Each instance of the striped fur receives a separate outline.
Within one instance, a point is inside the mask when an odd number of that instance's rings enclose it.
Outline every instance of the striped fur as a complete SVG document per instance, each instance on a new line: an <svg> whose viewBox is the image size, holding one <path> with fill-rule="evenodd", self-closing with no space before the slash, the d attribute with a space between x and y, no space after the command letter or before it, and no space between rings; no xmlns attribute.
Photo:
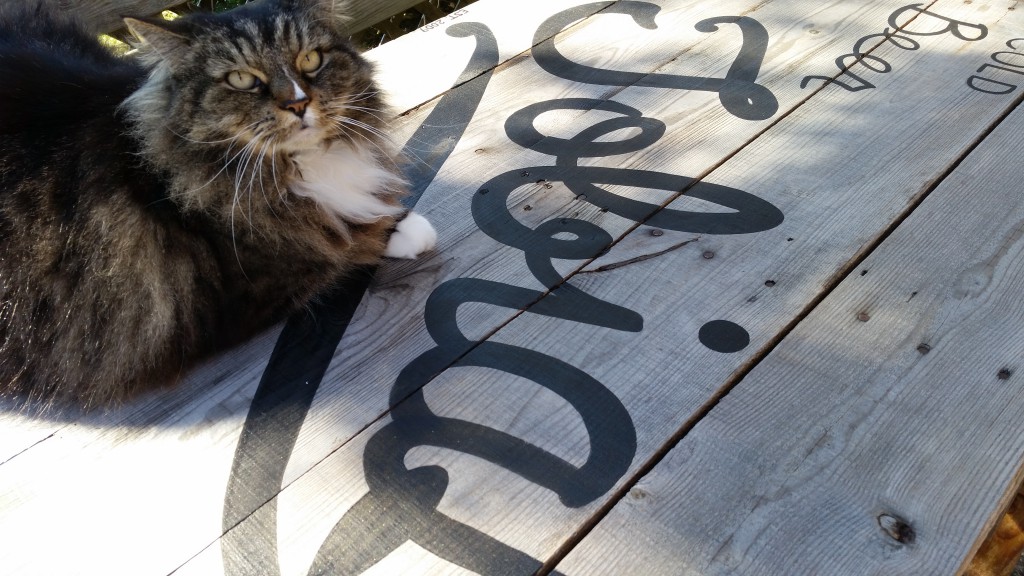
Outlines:
<svg viewBox="0 0 1024 576"><path fill-rule="evenodd" d="M369 64L348 44L338 3L333 0L261 0L224 14L195 14L170 22L148 19L126 20L140 38L139 58L129 61L109 56L79 25L38 2L0 5L0 9L0 166L0 393L27 402L100 406L123 400L139 390L174 382L197 360L251 336L308 302L316 293L359 266L378 262L400 210L402 184L384 131L383 104ZM227 80L236 70L260 78L254 90L240 91ZM301 68L303 55L323 65L312 73Z"/></svg>

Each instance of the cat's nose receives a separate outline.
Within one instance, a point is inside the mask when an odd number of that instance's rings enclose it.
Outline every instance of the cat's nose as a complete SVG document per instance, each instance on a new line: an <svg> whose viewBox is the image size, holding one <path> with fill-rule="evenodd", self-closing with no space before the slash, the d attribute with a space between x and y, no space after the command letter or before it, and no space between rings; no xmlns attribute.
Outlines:
<svg viewBox="0 0 1024 576"><path fill-rule="evenodd" d="M294 113L300 118L304 116L307 106L311 100L307 97L285 101L280 103L281 110L288 110Z"/></svg>

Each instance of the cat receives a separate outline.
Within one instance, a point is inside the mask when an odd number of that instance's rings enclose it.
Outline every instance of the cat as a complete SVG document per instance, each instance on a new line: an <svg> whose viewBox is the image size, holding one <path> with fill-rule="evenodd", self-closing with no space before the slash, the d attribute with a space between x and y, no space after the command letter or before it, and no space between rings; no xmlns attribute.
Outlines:
<svg viewBox="0 0 1024 576"><path fill-rule="evenodd" d="M139 40L135 57L116 57L99 43L95 33L43 0L0 5L0 253L0 395L28 405L117 406L141 391L174 383L195 363L284 319L341 278L389 257L413 258L434 248L437 234L426 219L401 207L404 185L382 118L385 107L370 64L348 43L342 4L333 0L259 0L223 13L193 13L174 20L126 17L125 23Z"/></svg>

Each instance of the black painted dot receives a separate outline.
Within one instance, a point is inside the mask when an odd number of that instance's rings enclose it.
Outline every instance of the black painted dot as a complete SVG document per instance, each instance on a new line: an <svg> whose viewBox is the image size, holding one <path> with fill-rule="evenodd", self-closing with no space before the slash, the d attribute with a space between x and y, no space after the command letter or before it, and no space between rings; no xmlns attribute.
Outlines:
<svg viewBox="0 0 1024 576"><path fill-rule="evenodd" d="M744 328L735 323L724 320L715 320L705 324L700 328L698 336L701 343L711 350L722 353L734 353L740 351L748 346L750 342L750 336Z"/></svg>

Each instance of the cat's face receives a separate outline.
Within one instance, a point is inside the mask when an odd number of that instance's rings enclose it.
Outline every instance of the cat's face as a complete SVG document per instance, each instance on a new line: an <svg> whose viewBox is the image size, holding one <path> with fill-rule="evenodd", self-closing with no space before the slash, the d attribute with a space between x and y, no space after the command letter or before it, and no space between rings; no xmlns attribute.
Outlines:
<svg viewBox="0 0 1024 576"><path fill-rule="evenodd" d="M314 148L339 139L359 140L380 128L381 102L372 79L372 67L354 51L341 27L331 0L270 0L246 5L222 15L197 14L171 23L129 21L129 25L146 41L147 58L154 62L158 72L169 75L172 88L166 122L168 129L187 141L227 144L231 151L261 155L274 151L287 152Z"/></svg>

